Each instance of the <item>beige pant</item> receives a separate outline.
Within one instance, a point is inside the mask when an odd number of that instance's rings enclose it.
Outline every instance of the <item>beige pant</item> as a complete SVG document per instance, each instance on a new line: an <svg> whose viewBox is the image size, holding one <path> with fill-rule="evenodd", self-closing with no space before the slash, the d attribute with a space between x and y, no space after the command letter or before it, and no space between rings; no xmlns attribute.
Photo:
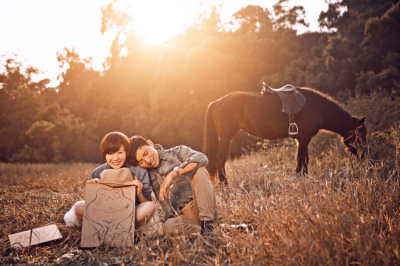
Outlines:
<svg viewBox="0 0 400 266"><path fill-rule="evenodd" d="M175 218L168 219L163 226L164 235L187 235L198 234L201 232L200 221L217 221L218 215L214 191L209 174L205 168L205 166L197 169L190 179L193 193L193 200L190 202L181 210L183 214Z"/></svg>

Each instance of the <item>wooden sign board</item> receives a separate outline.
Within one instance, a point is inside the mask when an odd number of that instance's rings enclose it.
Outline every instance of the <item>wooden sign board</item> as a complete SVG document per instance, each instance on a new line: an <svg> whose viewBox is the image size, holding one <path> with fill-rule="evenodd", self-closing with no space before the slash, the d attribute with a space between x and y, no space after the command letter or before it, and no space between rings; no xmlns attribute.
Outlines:
<svg viewBox="0 0 400 266"><path fill-rule="evenodd" d="M46 242L62 238L62 236L55 224L51 225L21 232L14 234L8 235L11 245L14 247L26 247Z"/></svg>
<svg viewBox="0 0 400 266"><path fill-rule="evenodd" d="M132 246L134 242L135 216L135 208L136 186L122 187L112 187L100 184L86 184L85 204L84 215L82 227L81 243L81 247L96 247L103 243L119 247Z"/></svg>

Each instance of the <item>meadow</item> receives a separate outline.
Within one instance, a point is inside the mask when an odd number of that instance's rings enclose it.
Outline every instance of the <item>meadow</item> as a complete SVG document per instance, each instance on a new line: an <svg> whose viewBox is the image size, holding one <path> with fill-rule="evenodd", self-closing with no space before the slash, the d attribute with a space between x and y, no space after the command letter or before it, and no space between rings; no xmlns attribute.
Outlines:
<svg viewBox="0 0 400 266"><path fill-rule="evenodd" d="M160 45L149 45L132 26L130 8L124 6L127 1L113 0L101 8L101 33L114 37L101 71L95 70L91 54L80 53L69 45L56 53L60 76L52 81L41 75L56 70L28 65L29 59L17 50L1 56L0 79L0 265L322 265L400 265L400 118L400 40L399 36L400 0L365 1L355 0L325 1L329 9L321 12L318 21L320 31L298 34L297 26L306 26L310 12L301 6L291 6L288 0L280 0L270 9L250 4L232 15L231 22L221 23L221 5L202 10L198 17L181 32ZM209 103L233 91L260 91L262 81L277 88L287 84L314 88L335 98L350 114L367 118L369 147L362 151L365 160L359 160L347 152L337 135L322 130L309 145L310 162L308 175L297 175L294 170L296 165L296 141L289 139L274 141L255 140L241 132L231 147L232 158L227 163L228 186L215 185L219 211L218 228L210 238L142 238L133 248L119 249L104 245L94 249L80 249L81 228L66 228L63 217L75 202L84 198L86 181L97 164L82 162L98 162L101 158L98 147L101 139L108 132L119 131L129 136L142 135L167 148L181 143L199 151L202 146L205 112ZM56 223L63 239L21 249L11 248L7 235ZM30 48L43 32L54 39L54 35L41 26L27 32L15 31ZM4 24L9 33L20 11L18 7L9 23ZM148 8L148 18L155 18L157 7ZM26 17L15 25L35 24ZM49 15L67 11L58 7L53 11L45 10ZM79 6L79 16L87 17ZM95 52L100 46L96 44L90 51ZM60 27L58 33L68 33ZM87 30L84 37L93 36ZM243 224L247 227L231 228ZM35 4L42 11L45 7ZM30 13L39 14L33 8Z"/></svg>
<svg viewBox="0 0 400 266"><path fill-rule="evenodd" d="M97 164L82 163L60 164L12 164L0 163L0 264L22 264L91 265L316 265L400 265L400 223L400 154L400 127L396 124L397 116L392 111L397 111L398 98L394 101L388 97L374 98L370 96L360 100L350 99L347 108L354 114L360 114L361 110L369 119L368 149L364 150L365 160L359 160L346 151L338 136L329 132L320 132L312 141L309 147L310 160L309 175L295 175L296 141L289 139L274 141L260 141L252 152L229 161L227 165L228 187L215 186L219 210L219 229L210 238L142 238L135 247L127 249L117 249L104 245L94 249L79 249L81 228L67 228L62 218L75 202L84 198L86 181ZM11 249L7 235L43 226L56 223L63 237L59 240L21 249ZM379 113L371 109L373 103L386 113L385 119L380 119ZM247 224L247 228L233 229L229 225Z"/></svg>

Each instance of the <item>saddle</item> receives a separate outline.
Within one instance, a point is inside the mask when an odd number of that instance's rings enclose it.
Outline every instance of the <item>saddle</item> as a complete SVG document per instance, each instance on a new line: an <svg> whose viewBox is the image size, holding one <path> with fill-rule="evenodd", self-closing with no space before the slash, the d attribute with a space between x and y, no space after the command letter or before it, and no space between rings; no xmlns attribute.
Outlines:
<svg viewBox="0 0 400 266"><path fill-rule="evenodd" d="M288 113L289 119L289 136L295 137L298 133L298 127L295 121L295 114L301 111L305 105L306 101L305 97L299 92L295 86L289 84L277 89L270 88L264 81L263 83L263 89L261 92L263 96L268 93L271 94L275 93L279 96L282 106L282 112Z"/></svg>

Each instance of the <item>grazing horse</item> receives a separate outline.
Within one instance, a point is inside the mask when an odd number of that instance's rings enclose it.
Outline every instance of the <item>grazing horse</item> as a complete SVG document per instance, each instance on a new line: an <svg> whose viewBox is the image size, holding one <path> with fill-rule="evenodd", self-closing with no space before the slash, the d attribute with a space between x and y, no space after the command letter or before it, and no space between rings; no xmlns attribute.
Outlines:
<svg viewBox="0 0 400 266"><path fill-rule="evenodd" d="M288 137L288 131L289 123L287 114L282 112L282 104L277 94L268 94L264 96L260 93L252 92L233 92L209 104L206 114L205 128L203 146L203 153L207 155L209 162L207 168L211 176L227 184L225 172L225 164L229 147L237 132L241 129L254 136L265 139L280 139ZM357 156L357 151L353 144L358 143L366 143L367 128L364 124L366 117L360 119L353 117L339 106L337 102L330 97L316 90L308 88L298 88L307 100L303 109L296 114L296 122L298 126L298 134L292 137L298 140L297 164L296 173L308 173L307 165L309 160L308 153L308 145L312 137L317 134L320 129L325 129L336 133L343 137L344 143L353 154ZM262 97L267 97L265 103L263 108Z"/></svg>

